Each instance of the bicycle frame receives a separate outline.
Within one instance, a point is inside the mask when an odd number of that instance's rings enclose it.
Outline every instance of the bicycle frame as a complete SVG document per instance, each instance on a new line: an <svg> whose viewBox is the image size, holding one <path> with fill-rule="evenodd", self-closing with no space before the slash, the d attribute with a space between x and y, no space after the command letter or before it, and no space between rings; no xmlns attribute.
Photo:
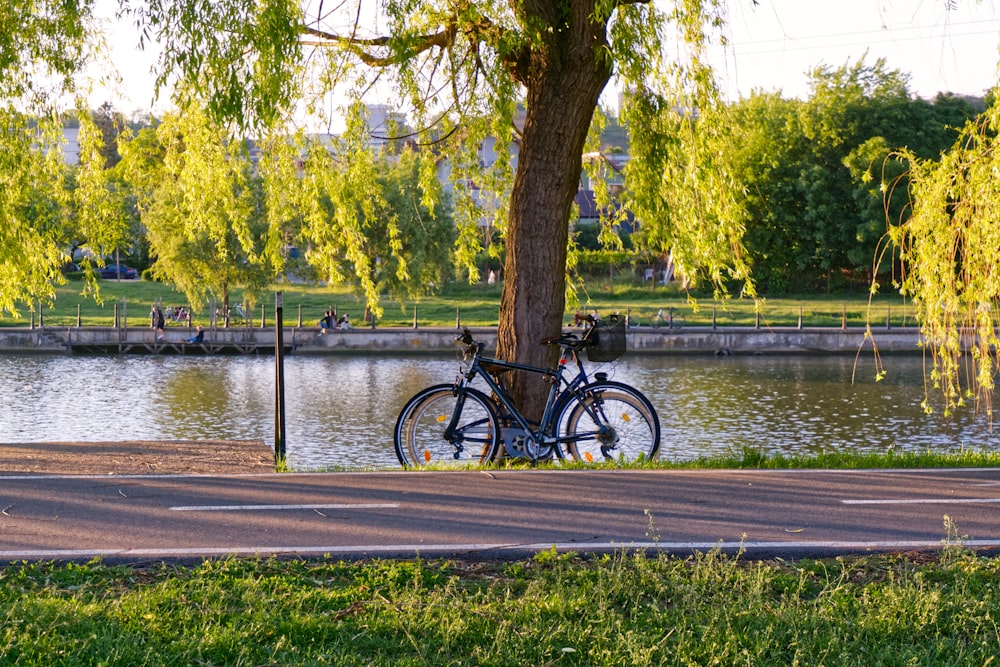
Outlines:
<svg viewBox="0 0 1000 667"><path fill-rule="evenodd" d="M451 439L455 433L455 427L461 415L466 391L477 377L481 377L505 412L501 417L512 419L525 434L529 436L538 446L550 446L556 448L556 456L563 457L562 449L554 446L572 438L560 438L550 432L557 407L561 406L562 398L570 393L579 396L578 390L590 381L574 347L559 342L561 351L559 363L556 368L550 369L490 358L482 358L483 343L472 343L476 348L467 371L456 380L455 391L458 398L454 414L445 432L445 437ZM534 428L515 406L503 383L495 377L496 372L508 370L522 371L542 375L551 386L538 428ZM576 366L576 374L569 380L565 374L566 367L572 361ZM484 365L490 366L489 370Z"/></svg>

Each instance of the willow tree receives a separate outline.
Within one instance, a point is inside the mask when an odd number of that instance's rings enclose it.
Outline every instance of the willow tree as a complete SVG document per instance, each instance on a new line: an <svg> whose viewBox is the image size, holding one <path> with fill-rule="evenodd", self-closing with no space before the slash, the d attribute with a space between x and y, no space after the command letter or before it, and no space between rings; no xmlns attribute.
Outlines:
<svg viewBox="0 0 1000 667"><path fill-rule="evenodd" d="M992 420L992 404L1000 343L997 333L1000 322L1000 180L996 179L1000 164L1000 98L976 121L967 123L952 149L936 160L922 159L907 151L900 155L910 163L908 188L912 207L903 217L890 220L889 239L898 250L899 268L897 287L913 301L926 349L931 358L931 387L938 392L946 412L971 401ZM887 199L904 180L898 179L883 182Z"/></svg>
<svg viewBox="0 0 1000 667"><path fill-rule="evenodd" d="M458 257L470 258L483 236L472 230L492 214L506 244L497 352L503 357L540 365L552 363L554 351L538 344L541 339L559 333L566 302L566 272L569 225L582 168L582 157L600 97L613 76L628 95L633 148L647 142L646 160L629 178L642 224L661 231L647 237L685 260L689 276L708 264L716 280L725 277L724 263L739 244L740 220L717 202L731 199L718 193L730 184L710 173L710 162L694 171L666 164L688 148L682 139L695 121L704 122L713 86L701 57L708 34L720 24L718 0L676 0L663 6L648 0L512 0L503 3L481 0L350 0L334 3L313 0L302 7L297 0L149 0L136 0L129 9L143 31L163 44L162 81L174 76L194 84L196 91L220 117L272 127L284 121L295 106L319 108L337 93L356 101L378 92L407 114L415 142L448 156L457 187ZM489 136L501 147L518 145L516 166L504 159L485 171L476 153ZM495 187L497 211L462 205L461 197L468 183L478 192ZM547 387L519 380L514 390L523 400L542 395ZM690 166L697 147L672 164ZM520 104L524 121L515 121Z"/></svg>
<svg viewBox="0 0 1000 667"><path fill-rule="evenodd" d="M39 0L35 2L3 2L0 14L0 129L0 313L17 311L18 305L54 296L53 284L61 279L60 267L66 260L67 234L64 211L72 205L64 195L61 122L55 102L75 89L75 75L83 66L92 36L87 27L90 14L88 4L55 0Z"/></svg>
<svg viewBox="0 0 1000 667"><path fill-rule="evenodd" d="M266 250L271 240L251 173L250 164L242 143L231 138L196 105L190 104L182 111L166 114L157 127L142 130L135 138L119 143L122 160L119 166L134 192L154 261L151 267L152 276L178 286L195 310L201 310L211 297L219 299L224 312L228 312L230 289L241 285L252 301L274 275Z"/></svg>

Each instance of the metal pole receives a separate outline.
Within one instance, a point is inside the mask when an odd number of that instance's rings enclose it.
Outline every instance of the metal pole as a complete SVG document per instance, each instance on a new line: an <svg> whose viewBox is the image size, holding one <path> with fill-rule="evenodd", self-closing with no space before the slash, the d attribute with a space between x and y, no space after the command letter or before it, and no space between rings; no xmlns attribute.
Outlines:
<svg viewBox="0 0 1000 667"><path fill-rule="evenodd" d="M280 471L285 466L286 454L285 431L284 383L283 364L283 317L282 292L276 292L275 303L275 325L276 329L275 346L275 380L276 392L275 433L274 452L276 469Z"/></svg>

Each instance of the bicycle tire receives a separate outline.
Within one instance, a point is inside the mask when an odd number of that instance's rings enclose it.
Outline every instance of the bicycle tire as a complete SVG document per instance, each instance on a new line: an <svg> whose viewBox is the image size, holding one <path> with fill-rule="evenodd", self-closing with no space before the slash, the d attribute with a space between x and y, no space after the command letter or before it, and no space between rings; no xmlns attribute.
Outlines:
<svg viewBox="0 0 1000 667"><path fill-rule="evenodd" d="M572 460L591 463L606 461L628 462L654 460L659 456L661 432L658 416L650 401L638 390L626 384L610 381L598 381L581 388L584 396L582 401L571 395L559 412L556 422L561 436L571 438L565 445L566 451Z"/></svg>
<svg viewBox="0 0 1000 667"><path fill-rule="evenodd" d="M503 444L500 434L499 423L492 401L480 391L466 388L463 393L461 412L456 429L456 437L450 440L445 437L445 431L455 414L460 398L453 384L443 384L428 387L411 398L401 411L394 428L394 444L397 457L404 467L486 465L494 460Z"/></svg>

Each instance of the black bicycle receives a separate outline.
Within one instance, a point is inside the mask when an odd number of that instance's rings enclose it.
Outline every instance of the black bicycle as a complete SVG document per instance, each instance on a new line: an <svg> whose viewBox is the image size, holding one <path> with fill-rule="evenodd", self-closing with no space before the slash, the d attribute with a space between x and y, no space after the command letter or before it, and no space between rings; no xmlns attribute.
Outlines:
<svg viewBox="0 0 1000 667"><path fill-rule="evenodd" d="M590 361L612 361L625 352L625 321L612 316L607 324L593 323L582 337L569 333L543 340L542 344L560 346L560 360L555 368L541 368L483 356L484 344L475 341L467 328L455 340L463 348L463 365L455 383L430 386L413 396L399 413L394 432L395 451L403 466L488 465L505 449L507 456L535 461L557 458L585 462L650 460L659 455L660 427L655 408L641 392L626 384L609 380L606 373L596 372L591 382L579 355L585 350ZM527 420L515 406L502 377L511 370L541 374L551 387L540 422ZM489 389L489 394L470 385L479 377Z"/></svg>

